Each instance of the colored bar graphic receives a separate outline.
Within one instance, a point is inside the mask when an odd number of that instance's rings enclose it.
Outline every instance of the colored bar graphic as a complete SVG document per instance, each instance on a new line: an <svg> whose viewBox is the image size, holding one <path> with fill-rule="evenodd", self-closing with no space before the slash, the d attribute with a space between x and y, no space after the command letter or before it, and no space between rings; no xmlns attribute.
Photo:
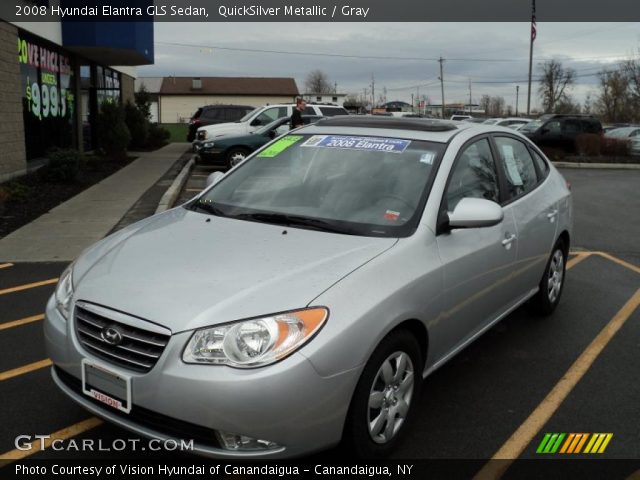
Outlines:
<svg viewBox="0 0 640 480"><path fill-rule="evenodd" d="M553 454L557 453L562 454L602 454L606 449L613 436L613 433L571 433L567 434L563 433L546 433L536 450L537 454Z"/></svg>
<svg viewBox="0 0 640 480"><path fill-rule="evenodd" d="M543 453L544 448L551 436L551 434L547 433L539 445L536 451L537 454Z"/></svg>

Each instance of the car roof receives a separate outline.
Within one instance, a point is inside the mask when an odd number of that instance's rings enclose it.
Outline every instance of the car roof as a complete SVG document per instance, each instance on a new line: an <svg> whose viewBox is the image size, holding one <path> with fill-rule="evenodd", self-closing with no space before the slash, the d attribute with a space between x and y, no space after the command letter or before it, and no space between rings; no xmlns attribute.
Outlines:
<svg viewBox="0 0 640 480"><path fill-rule="evenodd" d="M505 127L443 120L397 117L351 116L328 117L312 125L299 128L295 133L315 134L354 135L387 137L388 138L405 138L443 143L447 142L462 131L471 136L478 134L494 132L502 132L519 135L513 130Z"/></svg>

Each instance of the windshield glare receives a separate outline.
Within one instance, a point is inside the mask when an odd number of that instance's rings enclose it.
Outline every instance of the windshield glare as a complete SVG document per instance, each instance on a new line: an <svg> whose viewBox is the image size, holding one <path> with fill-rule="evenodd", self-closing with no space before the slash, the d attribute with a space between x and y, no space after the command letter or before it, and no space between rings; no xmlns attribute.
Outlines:
<svg viewBox="0 0 640 480"><path fill-rule="evenodd" d="M248 113L239 120L236 122L244 122L249 120L253 115L255 113L259 110L260 110L264 107L257 107Z"/></svg>
<svg viewBox="0 0 640 480"><path fill-rule="evenodd" d="M370 236L408 236L414 231L427 195L427 187L435 165L444 150L444 144L412 140L338 135L288 135L272 143L225 177L190 207L209 211L217 215L286 224L283 216L295 217L295 226L302 226L300 219L316 220L312 226L317 230L319 223L331 228L329 231ZM268 220L276 217L282 222Z"/></svg>

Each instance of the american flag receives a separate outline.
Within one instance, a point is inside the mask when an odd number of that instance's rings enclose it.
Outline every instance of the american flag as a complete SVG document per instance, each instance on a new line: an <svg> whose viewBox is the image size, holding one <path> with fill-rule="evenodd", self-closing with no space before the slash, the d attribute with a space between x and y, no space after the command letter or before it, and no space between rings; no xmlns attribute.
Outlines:
<svg viewBox="0 0 640 480"><path fill-rule="evenodd" d="M536 38L537 32L536 21L535 4L535 0L532 0L532 9L531 30L531 41L533 42Z"/></svg>

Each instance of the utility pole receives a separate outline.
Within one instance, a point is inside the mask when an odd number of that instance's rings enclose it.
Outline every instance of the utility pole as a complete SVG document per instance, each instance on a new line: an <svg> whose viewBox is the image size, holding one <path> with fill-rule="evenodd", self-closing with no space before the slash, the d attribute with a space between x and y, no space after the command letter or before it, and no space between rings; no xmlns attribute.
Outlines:
<svg viewBox="0 0 640 480"><path fill-rule="evenodd" d="M530 116L531 94L532 72L533 43L537 35L536 17L535 10L535 0L532 0L532 13L530 41L529 63L528 86L527 111L527 115Z"/></svg>
<svg viewBox="0 0 640 480"><path fill-rule="evenodd" d="M373 73L371 77L372 79L371 85L372 99L372 109L374 108L375 104L375 81Z"/></svg>
<svg viewBox="0 0 640 480"><path fill-rule="evenodd" d="M415 111L414 99L414 95L415 94L411 93L411 101L412 111Z"/></svg>
<svg viewBox="0 0 640 480"><path fill-rule="evenodd" d="M519 85L516 85L516 108L515 112L516 118L518 115L518 109L519 91Z"/></svg>
<svg viewBox="0 0 640 480"><path fill-rule="evenodd" d="M365 110L366 112L366 108L369 101L368 94L368 88L365 87L363 90L364 90L364 102Z"/></svg>
<svg viewBox="0 0 640 480"><path fill-rule="evenodd" d="M337 81L335 81L334 84L334 94L337 94Z"/></svg>
<svg viewBox="0 0 640 480"><path fill-rule="evenodd" d="M471 79L469 79L469 114L471 117L472 113L472 86Z"/></svg>
<svg viewBox="0 0 640 480"><path fill-rule="evenodd" d="M445 117L445 104L444 89L443 68L443 62L445 61L441 56L438 61L440 65L440 76L439 78L441 82L442 107L442 119L446 118Z"/></svg>

